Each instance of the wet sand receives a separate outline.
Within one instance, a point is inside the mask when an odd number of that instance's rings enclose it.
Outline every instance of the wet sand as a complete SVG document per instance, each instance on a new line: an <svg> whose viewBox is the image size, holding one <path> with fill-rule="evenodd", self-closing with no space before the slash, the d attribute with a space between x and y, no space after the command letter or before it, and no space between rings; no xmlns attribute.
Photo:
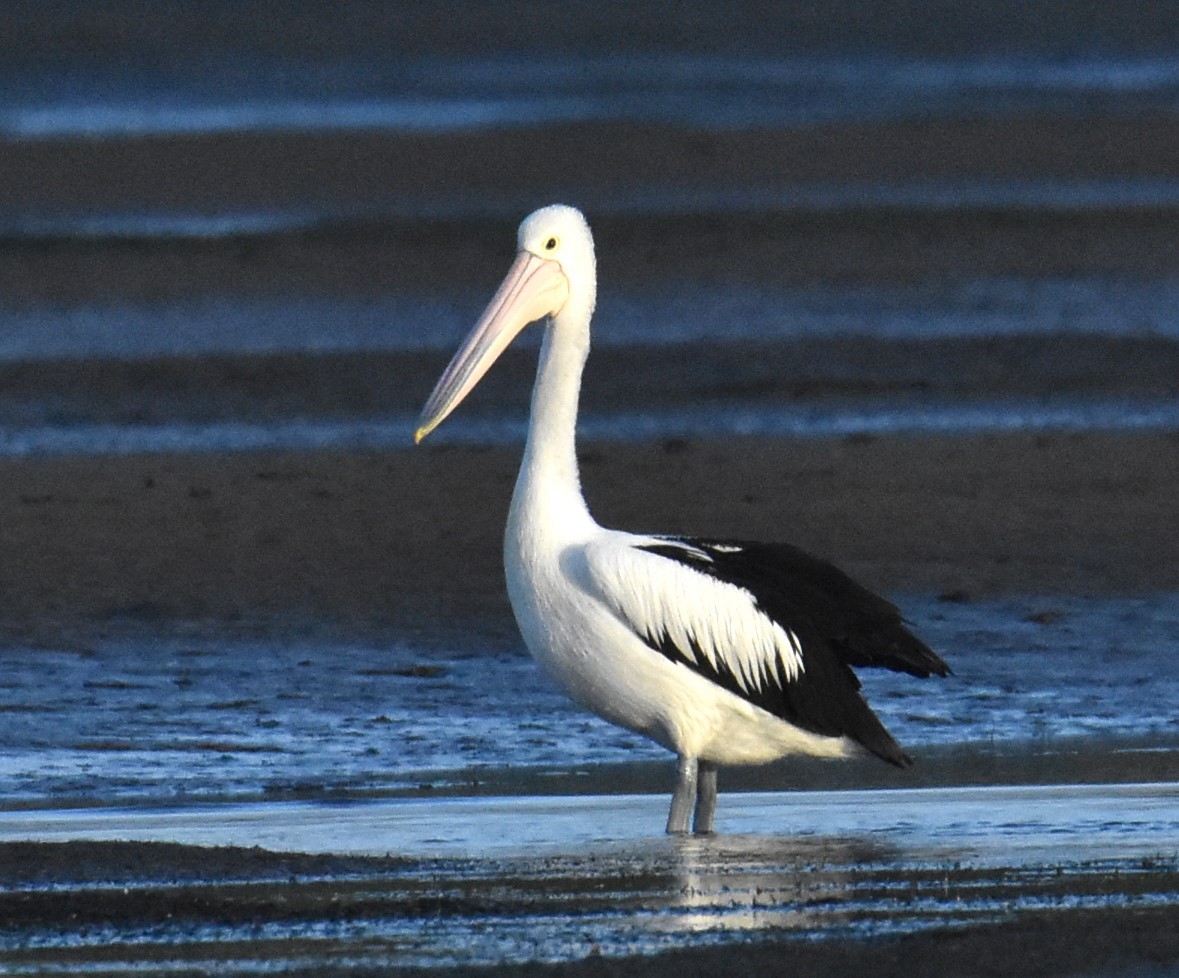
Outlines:
<svg viewBox="0 0 1179 978"><path fill-rule="evenodd" d="M518 448L430 446L384 453L214 454L182 456L78 457L0 461L0 521L5 529L5 560L0 570L0 617L8 635L51 642L112 629L121 621L204 620L225 625L293 630L316 621L341 629L497 626L511 633L500 563L500 538L519 454ZM837 562L884 592L935 592L966 598L999 594L1150 593L1179 584L1179 535L1172 530L1179 441L1173 434L1018 434L963 437L850 438L835 440L675 440L660 444L582 446L586 498L605 526L791 541Z"/></svg>
<svg viewBox="0 0 1179 978"><path fill-rule="evenodd" d="M615 218L638 209L663 214L669 225L690 223L699 213L734 211L756 225L783 212L765 202L777 198L787 205L798 191L844 187L847 211L859 210L855 190L884 186L1025 185L1111 180L1126 183L1174 178L1179 164L1179 124L1170 113L1145 110L1130 117L1094 112L1081 117L1040 113L808 126L785 130L703 130L628 122L582 123L445 133L220 134L11 142L0 161L0 207L26 216L28 230L66 215L121 213L303 214L315 225L391 223L395 232L413 219L432 218L440 229L473 245L487 242L489 225L513 227L522 212L567 196L590 214L605 256L622 244ZM1093 247L1120 265L1128 257L1110 248L1120 229L1106 218L1105 242L1070 235L1047 243L1047 255L1081 258ZM312 273L318 282L357 282L360 268L341 262ZM1149 249L1150 239L1135 249L1156 256L1142 271L1174 266L1174 248ZM1166 214L1150 206L1135 208L1135 222L1147 230ZM937 271L978 244L964 239L955 250L924 270ZM807 270L823 268L797 240L788 246ZM892 232L908 240L923 228L908 223ZM798 215L817 234L812 212L802 203ZM67 291L96 279L85 276L59 286ZM892 207L873 207L887 225ZM1013 252L1008 263L1031 257ZM658 262L662 248L646 252Z"/></svg>
<svg viewBox="0 0 1179 978"><path fill-rule="evenodd" d="M65 973L100 970L102 974L245 975L278 968L285 975L324 975L651 976L740 975L783 970L833 978L863 971L889 978L957 976L971 978L1088 976L1170 978L1179 966L1179 910L1163 907L1032 912L1006 920L967 924L900 936L731 942L633 957L606 956L589 933L573 938L558 962L488 965L402 966L388 963L412 938L368 940L362 950L348 937L283 937L273 941L230 940L205 946L129 948L119 944L69 951L50 948L0 956L12 973ZM212 903L221 919L245 913L241 930L261 931L272 912L302 933L318 924L321 933L364 932L364 923L340 921L358 907L388 913L387 895L358 894L354 879L342 884L329 879L318 884L204 885L176 888L162 898L158 892L136 893L138 905L162 900L180 918L195 909L198 924ZM54 901L27 901L36 911L72 914L92 898L84 894L64 894ZM435 915L440 902L453 907L458 900L432 897L397 909L423 918ZM510 908L497 893L490 899L469 900L469 912L497 916ZM975 875L949 870L938 873L937 886L971 885ZM207 867L211 856L203 850L187 857ZM928 880L902 880L901 886L916 890ZM150 850L130 856L132 860L158 855ZM378 878L374 890L388 886ZM279 866L293 862L279 857Z"/></svg>

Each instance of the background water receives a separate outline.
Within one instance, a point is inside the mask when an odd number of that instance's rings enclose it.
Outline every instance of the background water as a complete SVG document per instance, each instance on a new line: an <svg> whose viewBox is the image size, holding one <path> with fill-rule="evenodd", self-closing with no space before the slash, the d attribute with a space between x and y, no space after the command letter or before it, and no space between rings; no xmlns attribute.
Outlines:
<svg viewBox="0 0 1179 978"><path fill-rule="evenodd" d="M126 159L133 188L136 155L174 140L248 139L292 133L321 142L379 135L436 137L518 129L543 142L554 127L593 123L607 142L629 124L660 126L691 134L790 132L1012 119L1143 121L1142 141L1151 142L1150 121L1179 107L1179 27L1164 9L1141 5L999 4L980 9L944 1L914 14L849 2L818 17L801 6L736 5L723 14L706 5L655 5L637 13L609 3L591 12L558 2L522 15L462 3L445 31L429 3L395 11L378 4L348 3L328 17L312 4L289 4L280 20L264 3L216 4L199 17L182 4L123 1L96 12L79 3L0 11L0 151L59 146ZM897 339L1071 334L1179 339L1179 284L1171 275L1037 272L1030 260L1021 274L957 273L874 282L603 281L594 342L616 347L865 336ZM233 354L448 350L457 344L491 290L456 268L453 280L365 291L282 285L243 292L203 286L195 294L52 291L37 299L0 295L0 361L12 363L84 358L135 359ZM918 215L985 212L1020 221L1050 214L1167 212L1179 202L1179 176L1166 166L1092 167L1080 160L1060 171L959 169L952 175L811 176L796 183L613 180L598 190L570 175L557 183L594 216L639 221L659 215L695 215L722 222L742 214L822 223L842 214L885 208L902 223ZM406 192L392 196L343 189L326 197L192 193L182 184L139 199L118 180L96 197L75 186L0 197L0 248L153 249L169 243L228 252L328 228L341 239L438 222L493 218L509 227L529 205L517 191ZM0 427L0 451L11 453L201 449L395 443L407 415L320 420L304 416L271 437L243 417L219 426L177 419L160 429L115 430L59 418L47 404L43 419ZM835 418L803 409L763 415L748 400L725 410L677 414L629 428L623 417L598 417L597 437L645 437L650 434L922 430L955 413L946 403L896 414L885 404L863 403ZM1175 427L1174 405L1146 395L1082 404L1020 400L972 406L951 428ZM510 417L455 421L440 437L499 440L519 437L518 407Z"/></svg>
<svg viewBox="0 0 1179 978"><path fill-rule="evenodd" d="M491 53L473 60L409 57L392 62L342 61L305 73L299 64L221 56L198 64L192 73L107 64L94 67L92 77L11 74L0 107L0 133L13 138L107 137L216 132L350 130L438 131L490 126L519 126L603 120L667 123L717 129L1024 111L1086 112L1172 108L1179 97L1179 58L1167 53L1081 53L1046 61L1032 55L965 51L954 57L903 56L872 50L839 56L800 52L781 57L644 52L640 55L590 51L536 56Z"/></svg>
<svg viewBox="0 0 1179 978"><path fill-rule="evenodd" d="M326 19L321 4L285 4L281 23L269 4L80 3L0 9L0 153L46 146L142 153L170 140L246 139L288 133L326 141L370 134L431 137L504 129L535 133L539 153L553 127L595 123L606 137L630 124L657 125L705 135L989 119L1147 120L1179 111L1179 21L1167 5L1041 3L938 3L905 12L870 3L768 8L758 5L542 5L522 19L486 4L342 4ZM435 647L416 642L273 644L164 631L75 649L0 648L0 804L69 799L389 790L501 765L572 765L663 756L655 747L577 711L541 679L519 648ZM1179 343L1179 280L1168 274L1037 268L1034 255L1015 274L972 269L871 281L604 281L594 330L598 348L624 350L747 342L874 340L898 343L1086 337ZM1024 599L944 608L929 596L913 596L906 610L957 670L941 684L872 676L870 696L900 740L915 749L955 744L1119 737L1174 744L1179 701L1173 650L1179 615L1174 594L1127 599ZM491 291L456 269L454 279L365 291L294 286L187 293L52 289L31 298L0 294L0 364L15 366L237 356L447 352L459 342ZM257 201L187 197L183 186L151 200L79 196L68 186L27 199L0 198L0 259L77 253L232 253L321 230L339 238L467 220L514 222L524 208L519 192ZM1052 215L1166 215L1179 204L1179 176L1109 167L1100 172L813 179L793 185L566 185L596 215L631 221L692 214L720 224L742 214L818 223L869 211L910 219L981 213L1018 224ZM728 433L795 435L1032 429L1179 429L1179 406L1167 390L1113 392L1097 389L899 403L889 397L768 404L742 393L698 409L676 405L586 413L583 433L601 441ZM210 418L182 402L159 424L63 411L55 390L0 422L0 455L397 445L410 436L412 412ZM520 400L452 419L438 437L468 442L519 441L525 421Z"/></svg>

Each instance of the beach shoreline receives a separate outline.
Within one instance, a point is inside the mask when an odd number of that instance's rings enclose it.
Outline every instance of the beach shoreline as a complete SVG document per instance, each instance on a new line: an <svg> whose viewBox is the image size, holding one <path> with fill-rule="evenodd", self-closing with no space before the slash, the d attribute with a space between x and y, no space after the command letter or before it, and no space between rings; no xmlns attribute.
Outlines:
<svg viewBox="0 0 1179 978"><path fill-rule="evenodd" d="M0 842L0 970L154 974L703 975L760 973L1143 978L1179 974L1174 789L1179 777L1169 666L1178 591L1179 149L1173 13L1163 5L974 5L951 0L904 12L871 4L618 8L549 3L512 27L509 9L465 2L448 16L385 4L293 4L279 24L270 7L67 3L0 11L0 151L0 630L9 788L0 818L103 830L159 816L163 841ZM543 684L524 654L503 587L502 537L536 351L510 351L470 399L451 429L412 449L413 420L445 362L507 267L519 218L556 199L584 208L595 229L602 289L582 419L619 418L629 429L579 444L584 494L603 526L791 542L832 561L921 618L958 677L899 690L864 675L870 701L915 742L913 769L780 765L723 772L722 815L753 833L671 843L659 835L671 769L621 731L600 732ZM508 861L440 852L483 826L535 828L541 811L565 811L597 843L629 817L634 849L558 840L545 856ZM752 435L737 422L643 435L644 411L862 413L885 424L839 436ZM366 811L396 850L398 817L421 846L411 859L263 850L261 827L306 815L319 851L367 838ZM345 432L383 424L379 445L230 450L218 426L339 425ZM1124 406L1119 423L1046 426L1031 407ZM202 832L240 831L231 845L167 845L187 818ZM546 124L525 105L542 81L571 100ZM114 450L209 429L208 450ZM938 417L977 407L988 430L934 430ZM910 846L917 796L942 836ZM893 407L933 419L918 431L887 427ZM499 125L466 125L468 105L500 112ZM499 421L508 435L477 441L479 420ZM624 941L632 922L651 926L639 950ZM444 954L412 957L432 932ZM946 814L974 791L977 810Z"/></svg>

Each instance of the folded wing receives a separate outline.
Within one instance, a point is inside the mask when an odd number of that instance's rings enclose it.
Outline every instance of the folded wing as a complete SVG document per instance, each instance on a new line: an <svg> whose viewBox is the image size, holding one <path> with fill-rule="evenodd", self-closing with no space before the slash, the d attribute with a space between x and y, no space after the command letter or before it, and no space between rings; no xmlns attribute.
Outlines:
<svg viewBox="0 0 1179 978"><path fill-rule="evenodd" d="M947 673L946 664L906 629L895 606L856 584L835 568L792 547L672 537L644 537L613 533L591 543L585 550L585 586L654 651L787 722L819 735L850 737L884 759L903 766L909 760L860 695L860 684L851 666L883 666L921 676Z"/></svg>

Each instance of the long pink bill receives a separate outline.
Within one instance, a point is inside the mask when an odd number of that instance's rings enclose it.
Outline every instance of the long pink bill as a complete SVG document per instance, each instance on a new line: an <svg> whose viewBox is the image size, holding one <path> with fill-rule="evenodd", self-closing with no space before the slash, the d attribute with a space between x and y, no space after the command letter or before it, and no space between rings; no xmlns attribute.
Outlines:
<svg viewBox="0 0 1179 978"><path fill-rule="evenodd" d="M541 258L527 251L521 251L486 309L443 373L423 409L414 438L418 444L448 416L474 387L519 332L530 323L558 312L568 298L569 287L567 278L558 262Z"/></svg>

